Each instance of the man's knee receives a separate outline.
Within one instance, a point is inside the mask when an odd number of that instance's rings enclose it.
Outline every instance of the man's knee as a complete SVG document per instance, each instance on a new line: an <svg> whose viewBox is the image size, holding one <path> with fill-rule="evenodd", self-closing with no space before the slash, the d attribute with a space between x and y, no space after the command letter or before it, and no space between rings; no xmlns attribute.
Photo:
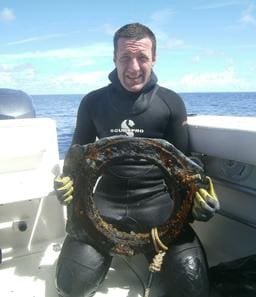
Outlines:
<svg viewBox="0 0 256 297"><path fill-rule="evenodd" d="M166 288L166 292L172 292L172 296L178 296L183 297L187 296L194 297L207 297L209 293L208 265L203 248L195 234L190 230L187 235L187 241L183 238L179 244L171 246L169 250L165 256L161 274L164 285Z"/></svg>
<svg viewBox="0 0 256 297"><path fill-rule="evenodd" d="M64 297L86 297L93 296L100 283L103 281L111 262L111 257L103 255L91 246L68 237L67 237L63 245L61 253L58 260L56 271L56 285L59 296Z"/></svg>

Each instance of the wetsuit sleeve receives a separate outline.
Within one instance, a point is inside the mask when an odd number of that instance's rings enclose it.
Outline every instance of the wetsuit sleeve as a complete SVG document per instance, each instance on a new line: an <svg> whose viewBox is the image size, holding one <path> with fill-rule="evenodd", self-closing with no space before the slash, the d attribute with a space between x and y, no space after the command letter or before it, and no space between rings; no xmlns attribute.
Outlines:
<svg viewBox="0 0 256 297"><path fill-rule="evenodd" d="M187 119L187 114L186 110L185 105L181 97L174 93L170 101L171 103L168 104L170 109L170 116L166 131L165 132L165 136L164 138L171 143L185 154L188 155L190 154L189 143L189 139Z"/></svg>
<svg viewBox="0 0 256 297"><path fill-rule="evenodd" d="M82 100L79 107L77 115L76 125L72 141L72 144L79 144L83 145L94 142L96 138L97 135L96 130L91 117L90 106L90 98L86 95Z"/></svg>

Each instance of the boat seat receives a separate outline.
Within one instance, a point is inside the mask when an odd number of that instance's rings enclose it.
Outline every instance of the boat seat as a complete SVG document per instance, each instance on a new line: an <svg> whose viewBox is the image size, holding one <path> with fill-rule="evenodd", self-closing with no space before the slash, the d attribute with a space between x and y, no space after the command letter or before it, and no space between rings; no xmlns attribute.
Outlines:
<svg viewBox="0 0 256 297"><path fill-rule="evenodd" d="M57 138L55 121L47 118L35 118L31 119L26 119L4 120L0 121L0 137L1 141L0 152L0 174L1 190L0 203L7 203L41 197L47 195L52 190L53 178L52 170L59 162Z"/></svg>
<svg viewBox="0 0 256 297"><path fill-rule="evenodd" d="M54 239L63 237L65 233L65 221L64 210L57 200L54 194L53 187L54 170L59 164L59 158L56 125L54 120L47 118L36 118L32 106L28 104L27 108L19 108L19 112L12 112L5 106L4 108L0 107L0 113L3 114L5 119L0 120L0 137L1 141L0 152L0 245L3 261L9 258L14 258L28 253L35 250L39 242L46 242ZM0 98L2 101L1 93L0 91Z"/></svg>

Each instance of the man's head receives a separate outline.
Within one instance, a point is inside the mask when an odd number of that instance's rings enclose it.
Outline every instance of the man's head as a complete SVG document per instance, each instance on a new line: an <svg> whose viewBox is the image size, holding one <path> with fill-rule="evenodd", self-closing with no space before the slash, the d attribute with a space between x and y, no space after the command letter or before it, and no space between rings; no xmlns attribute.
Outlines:
<svg viewBox="0 0 256 297"><path fill-rule="evenodd" d="M141 24L137 23L134 23L123 26L114 34L114 62L116 66L119 79L123 87L129 91L134 92L139 92L147 83L149 81L153 65L154 65L156 53L156 39L154 33L147 27Z"/></svg>

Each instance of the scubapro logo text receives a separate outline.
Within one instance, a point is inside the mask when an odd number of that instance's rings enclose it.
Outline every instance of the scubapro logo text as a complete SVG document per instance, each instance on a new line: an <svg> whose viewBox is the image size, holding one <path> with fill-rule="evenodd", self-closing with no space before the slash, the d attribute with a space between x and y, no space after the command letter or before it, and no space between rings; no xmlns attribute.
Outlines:
<svg viewBox="0 0 256 297"><path fill-rule="evenodd" d="M142 129L135 128L135 124L132 120L128 119L125 119L121 124L121 128L118 128L110 129L111 134L112 133L124 133L128 136L133 137L135 133L139 133L140 134L144 133L144 130Z"/></svg>

